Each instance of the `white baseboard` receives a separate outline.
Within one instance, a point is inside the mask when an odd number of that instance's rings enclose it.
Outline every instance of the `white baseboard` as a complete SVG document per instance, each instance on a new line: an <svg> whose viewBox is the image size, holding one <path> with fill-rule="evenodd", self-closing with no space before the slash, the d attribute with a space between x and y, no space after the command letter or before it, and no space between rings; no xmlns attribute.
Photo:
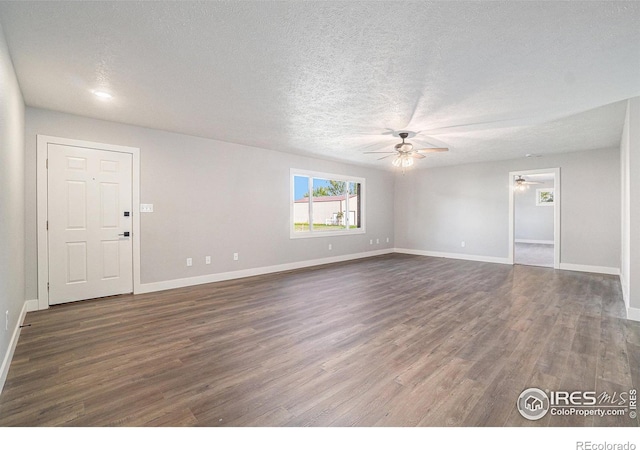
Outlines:
<svg viewBox="0 0 640 450"><path fill-rule="evenodd" d="M29 300L24 303L10 341L9 346L0 366L0 393L2 392L8 373L15 349L17 345L21 329L20 327L23 323L27 312L36 311L38 308L38 300Z"/></svg>
<svg viewBox="0 0 640 450"><path fill-rule="evenodd" d="M636 308L628 307L627 310L627 319L630 320L636 321L640 321L640 308Z"/></svg>
<svg viewBox="0 0 640 450"><path fill-rule="evenodd" d="M515 239L515 242L518 243L538 244L554 245L554 241L552 240L542 240L522 239Z"/></svg>
<svg viewBox="0 0 640 450"><path fill-rule="evenodd" d="M39 306L38 299L33 299L31 300L27 300L25 303L26 312L30 312L37 311L39 310Z"/></svg>
<svg viewBox="0 0 640 450"><path fill-rule="evenodd" d="M640 308L629 307L629 287L623 274L620 272L620 277L621 289L624 302L626 308L627 320L640 321Z"/></svg>
<svg viewBox="0 0 640 450"><path fill-rule="evenodd" d="M478 255L456 253L440 252L421 250L398 248L393 249L397 253L437 257L484 262L504 264L511 264L507 258ZM616 275L620 275L620 271L618 268L597 266L561 263L559 269L564 270L575 271Z"/></svg>
<svg viewBox="0 0 640 450"><path fill-rule="evenodd" d="M439 252L422 250L396 248L393 250L397 253L401 253L415 255L436 257L483 262L505 264L510 264L508 258L487 256L456 253Z"/></svg>
<svg viewBox="0 0 640 450"><path fill-rule="evenodd" d="M640 321L640 308L627 307L627 319L630 320L636 321Z"/></svg>
<svg viewBox="0 0 640 450"><path fill-rule="evenodd" d="M320 265L364 258L393 253L395 249L389 248L380 250L324 258L270 266L234 271L165 281L141 284L139 290L134 293L140 294L203 284L230 280L260 275L287 271Z"/></svg>
<svg viewBox="0 0 640 450"><path fill-rule="evenodd" d="M560 263L560 269L563 270L584 272L605 274L614 275L620 275L620 268L611 267L597 266L576 264L564 263Z"/></svg>
<svg viewBox="0 0 640 450"><path fill-rule="evenodd" d="M624 276L621 269L619 279L620 277L621 288L623 300L626 307L629 308L629 287Z"/></svg>

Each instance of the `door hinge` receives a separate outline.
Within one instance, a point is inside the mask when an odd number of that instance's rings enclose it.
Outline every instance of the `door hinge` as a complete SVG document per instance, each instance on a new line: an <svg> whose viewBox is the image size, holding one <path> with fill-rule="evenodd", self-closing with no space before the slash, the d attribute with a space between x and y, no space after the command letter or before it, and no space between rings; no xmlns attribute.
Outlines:
<svg viewBox="0 0 640 450"><path fill-rule="evenodd" d="M46 222L46 230L50 229L49 228L48 219Z"/></svg>
<svg viewBox="0 0 640 450"><path fill-rule="evenodd" d="M50 287L50 283L48 281L47 285L47 289L48 291Z"/></svg>
<svg viewBox="0 0 640 450"><path fill-rule="evenodd" d="M46 169L48 169L48 159L46 159Z"/></svg>

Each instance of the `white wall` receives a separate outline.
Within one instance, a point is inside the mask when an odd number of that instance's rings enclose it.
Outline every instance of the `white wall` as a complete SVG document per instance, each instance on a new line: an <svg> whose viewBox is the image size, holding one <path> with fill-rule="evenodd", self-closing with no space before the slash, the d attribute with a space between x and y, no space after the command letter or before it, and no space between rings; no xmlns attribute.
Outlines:
<svg viewBox="0 0 640 450"><path fill-rule="evenodd" d="M628 309L628 317L640 321L640 178L637 174L640 174L640 97L636 97L628 101L627 112L621 142L620 154L621 174L622 205L621 236L622 246L621 263L621 281L626 305Z"/></svg>
<svg viewBox="0 0 640 450"><path fill-rule="evenodd" d="M27 298L37 298L36 219L36 134L137 147L141 149L141 203L154 203L154 213L141 214L141 282L145 284L358 253L393 247L393 241L386 243L386 237L393 238L393 173L274 151L121 124L33 108L26 108L26 236ZM290 239L290 168L309 170L366 178L366 234L348 236ZM212 255L212 265L203 264L206 255ZM380 238L380 244L368 245L371 238ZM185 267L187 257L193 258L193 267ZM233 252L239 252L239 261L232 261Z"/></svg>
<svg viewBox="0 0 640 450"><path fill-rule="evenodd" d="M536 206L537 189L554 188L554 181L547 181L537 185L529 185L529 188L524 191L516 191L514 194L514 203L515 207L514 212L514 232L516 240L554 241L554 207L549 205Z"/></svg>
<svg viewBox="0 0 640 450"><path fill-rule="evenodd" d="M2 389L8 368L8 358L11 352L12 338L16 337L21 314L25 301L24 287L25 283L24 267L24 104L2 30L0 26L0 390ZM9 316L8 330L5 330L5 314L8 310Z"/></svg>
<svg viewBox="0 0 640 450"><path fill-rule="evenodd" d="M397 176L395 188L396 208L395 233L396 247L427 252L452 253L489 259L506 259L508 255L509 197L510 193L509 172L560 167L561 171L561 263L612 268L620 268L620 220L619 149L604 149L544 156L540 158L528 158L409 171L403 176ZM467 243L465 248L460 247L463 240Z"/></svg>

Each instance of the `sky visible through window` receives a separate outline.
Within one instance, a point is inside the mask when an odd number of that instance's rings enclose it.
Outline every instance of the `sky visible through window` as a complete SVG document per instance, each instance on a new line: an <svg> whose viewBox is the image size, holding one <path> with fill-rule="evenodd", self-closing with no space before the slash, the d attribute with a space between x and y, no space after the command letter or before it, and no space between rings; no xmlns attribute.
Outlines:
<svg viewBox="0 0 640 450"><path fill-rule="evenodd" d="M308 177L294 176L294 200L298 200L304 197L308 190ZM321 187L326 187L330 186L329 180L314 178L314 188Z"/></svg>

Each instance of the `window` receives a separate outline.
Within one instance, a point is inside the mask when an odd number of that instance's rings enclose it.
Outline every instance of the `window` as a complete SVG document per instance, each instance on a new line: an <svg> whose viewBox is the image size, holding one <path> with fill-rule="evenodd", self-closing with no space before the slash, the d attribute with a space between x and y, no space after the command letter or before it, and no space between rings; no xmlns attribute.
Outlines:
<svg viewBox="0 0 640 450"><path fill-rule="evenodd" d="M544 188L542 189L536 189L536 206L553 206L554 202L554 188Z"/></svg>
<svg viewBox="0 0 640 450"><path fill-rule="evenodd" d="M365 180L361 178L319 173L291 169L291 238L364 233L364 194Z"/></svg>

